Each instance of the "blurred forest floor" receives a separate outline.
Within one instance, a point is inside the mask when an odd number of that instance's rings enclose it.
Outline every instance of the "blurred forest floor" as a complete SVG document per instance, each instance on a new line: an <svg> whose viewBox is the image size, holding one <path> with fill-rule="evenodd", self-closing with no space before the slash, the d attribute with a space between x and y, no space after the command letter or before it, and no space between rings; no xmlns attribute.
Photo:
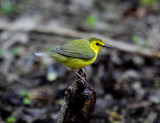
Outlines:
<svg viewBox="0 0 160 123"><path fill-rule="evenodd" d="M76 75L70 69L55 61L50 58L38 58L33 55L37 51L49 51L67 42L82 37L70 36L66 35L74 35L68 30L73 30L91 35L96 34L100 35L104 37L108 37L118 42L120 41L130 45L139 46L142 50L146 48L153 49L159 52L160 46L160 4L159 0L103 0L100 1L96 0L0 0L0 123L52 123L56 122L60 108L63 103L64 92L74 79ZM132 53L128 53L114 48L102 50L95 63L85 68L88 75L87 81L97 90L97 100L95 110L90 123L156 123L160 122L160 59L153 57L149 57ZM52 30L45 30L51 28L60 32L66 29L65 35L52 32ZM37 27L39 31L32 30Z"/></svg>

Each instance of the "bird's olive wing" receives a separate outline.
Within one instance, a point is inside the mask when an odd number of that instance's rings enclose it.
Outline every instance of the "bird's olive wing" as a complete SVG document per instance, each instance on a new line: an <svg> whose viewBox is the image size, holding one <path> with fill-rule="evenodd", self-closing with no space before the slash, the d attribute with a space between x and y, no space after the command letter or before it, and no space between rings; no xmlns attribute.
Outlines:
<svg viewBox="0 0 160 123"><path fill-rule="evenodd" d="M75 40L67 44L62 47L58 48L52 52L60 53L59 54L70 57L83 59L87 60L91 59L95 57L95 52L92 50L88 41L83 39L84 40Z"/></svg>

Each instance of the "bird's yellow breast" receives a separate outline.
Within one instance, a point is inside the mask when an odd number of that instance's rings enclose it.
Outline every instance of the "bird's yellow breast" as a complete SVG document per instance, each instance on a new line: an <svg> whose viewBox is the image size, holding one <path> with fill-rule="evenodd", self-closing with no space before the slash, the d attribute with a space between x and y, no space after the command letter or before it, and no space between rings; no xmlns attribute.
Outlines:
<svg viewBox="0 0 160 123"><path fill-rule="evenodd" d="M82 59L69 57L65 60L66 61L62 63L68 67L72 68L73 69L77 69L85 67L91 64L96 60L99 50L96 49L92 47L92 44L91 47L94 51L95 53L95 57L89 60Z"/></svg>
<svg viewBox="0 0 160 123"><path fill-rule="evenodd" d="M70 56L70 58L68 57L63 64L67 66L68 67L72 68L73 69L77 69L85 67L91 64L95 61L97 56L96 55L93 59L87 60L75 58L71 58Z"/></svg>

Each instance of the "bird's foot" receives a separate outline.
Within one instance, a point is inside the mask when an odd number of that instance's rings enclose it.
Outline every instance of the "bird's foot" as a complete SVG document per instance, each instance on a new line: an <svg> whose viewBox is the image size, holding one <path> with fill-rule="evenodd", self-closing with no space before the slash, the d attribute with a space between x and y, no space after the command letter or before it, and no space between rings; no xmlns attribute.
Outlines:
<svg viewBox="0 0 160 123"><path fill-rule="evenodd" d="M86 81L84 76L83 78L79 73L74 70L73 70L82 81L85 82ZM86 74L85 73L85 75L86 75Z"/></svg>

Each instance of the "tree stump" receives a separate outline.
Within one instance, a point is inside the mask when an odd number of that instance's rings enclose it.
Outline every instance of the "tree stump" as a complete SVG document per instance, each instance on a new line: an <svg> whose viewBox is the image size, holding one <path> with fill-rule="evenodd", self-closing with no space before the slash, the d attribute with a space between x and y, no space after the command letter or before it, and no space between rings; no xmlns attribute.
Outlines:
<svg viewBox="0 0 160 123"><path fill-rule="evenodd" d="M92 113L93 113L96 101L96 92L86 81L86 77L85 72L81 71L83 70L81 68L78 72L81 76L85 78L85 81L81 79L81 78L77 76L75 80L76 81L73 81L72 85L68 87L68 88L65 93L64 103L61 108L59 116L57 123L89 123Z"/></svg>

